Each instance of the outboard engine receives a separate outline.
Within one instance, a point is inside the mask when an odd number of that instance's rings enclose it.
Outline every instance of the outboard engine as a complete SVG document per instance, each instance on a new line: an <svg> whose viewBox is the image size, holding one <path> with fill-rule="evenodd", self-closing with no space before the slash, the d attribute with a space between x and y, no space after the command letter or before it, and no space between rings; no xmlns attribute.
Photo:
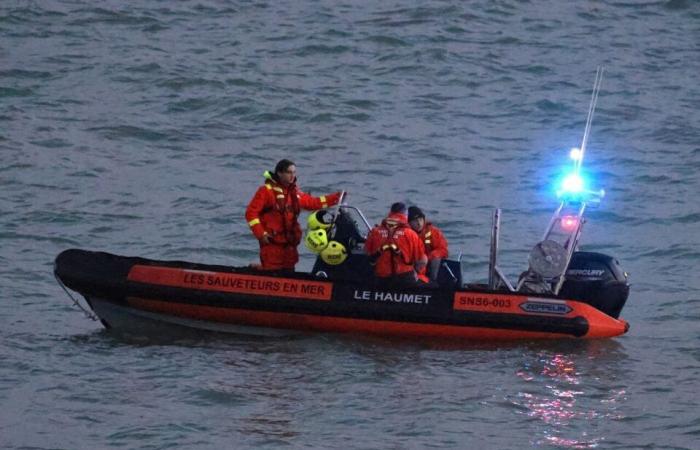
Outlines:
<svg viewBox="0 0 700 450"><path fill-rule="evenodd" d="M564 207L569 205L564 204L556 212L545 234L545 239L534 246L529 257L529 268L520 275L516 290L520 292L550 295L563 299L577 300L588 304L614 318L618 318L628 298L630 287L625 273L615 258L601 253L577 251L582 226L584 222L583 211L585 204L578 204L578 212L567 211Z"/></svg>
<svg viewBox="0 0 700 450"><path fill-rule="evenodd" d="M565 280L559 292L560 297L584 302L604 312L614 318L618 318L625 304L629 294L630 286L628 282L627 275L621 268L617 259L604 254L592 252L575 252L565 273Z"/></svg>

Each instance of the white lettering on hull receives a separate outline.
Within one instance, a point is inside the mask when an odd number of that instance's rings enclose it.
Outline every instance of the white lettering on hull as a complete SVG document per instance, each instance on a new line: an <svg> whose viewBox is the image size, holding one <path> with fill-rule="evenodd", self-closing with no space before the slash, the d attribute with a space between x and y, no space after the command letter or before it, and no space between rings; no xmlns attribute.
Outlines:
<svg viewBox="0 0 700 450"><path fill-rule="evenodd" d="M432 295L383 292L379 291L375 292L371 291L364 291L354 290L353 299L360 300L396 303L425 304L425 305L429 304Z"/></svg>

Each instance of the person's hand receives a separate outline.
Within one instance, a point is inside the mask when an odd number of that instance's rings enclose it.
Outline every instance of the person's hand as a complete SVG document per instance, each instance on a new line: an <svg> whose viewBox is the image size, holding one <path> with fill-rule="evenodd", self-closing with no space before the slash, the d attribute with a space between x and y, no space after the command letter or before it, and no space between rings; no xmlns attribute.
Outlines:
<svg viewBox="0 0 700 450"><path fill-rule="evenodd" d="M269 234L265 233L260 240L261 243L265 245L269 244L271 240Z"/></svg>

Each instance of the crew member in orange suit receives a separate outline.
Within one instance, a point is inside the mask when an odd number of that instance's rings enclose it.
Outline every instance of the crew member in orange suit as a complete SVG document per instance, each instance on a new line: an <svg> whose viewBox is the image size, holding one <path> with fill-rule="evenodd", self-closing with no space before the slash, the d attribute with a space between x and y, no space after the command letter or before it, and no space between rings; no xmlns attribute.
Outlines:
<svg viewBox="0 0 700 450"><path fill-rule="evenodd" d="M428 260L427 271L430 281L436 281L442 259L448 258L448 245L443 233L439 228L430 222L427 222L425 215L419 207L415 206L408 207L408 222L411 228L416 232L423 243Z"/></svg>
<svg viewBox="0 0 700 450"><path fill-rule="evenodd" d="M337 204L340 200L341 193L339 192L324 196L315 197L303 192L297 187L296 166L292 161L284 159L278 162L273 173L265 171L265 184L259 188L248 205L245 216L253 234L259 240L261 266L263 270L293 270L299 258L297 248L302 236L302 231L297 219L301 209L314 210L325 208Z"/></svg>
<svg viewBox="0 0 700 450"><path fill-rule="evenodd" d="M419 284L417 273L424 270L427 260L422 242L418 236L409 226L405 204L398 202L392 205L389 214L380 225L375 226L369 233L365 243L365 250L375 262L374 272L377 277L402 285L414 285Z"/></svg>

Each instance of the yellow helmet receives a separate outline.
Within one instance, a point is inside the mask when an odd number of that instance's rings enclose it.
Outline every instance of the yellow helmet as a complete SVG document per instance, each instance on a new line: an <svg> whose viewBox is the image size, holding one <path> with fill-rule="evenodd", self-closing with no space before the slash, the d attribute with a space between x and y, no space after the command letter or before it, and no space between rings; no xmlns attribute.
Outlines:
<svg viewBox="0 0 700 450"><path fill-rule="evenodd" d="M325 249L322 250L320 254L321 257L324 262L330 265L338 265L343 263L346 259L348 255L345 246L341 243L337 241L330 241Z"/></svg>
<svg viewBox="0 0 700 450"><path fill-rule="evenodd" d="M319 229L315 230L309 230L307 233L304 241L307 248L313 252L317 254L327 247L328 243L328 239L326 231L323 229Z"/></svg>
<svg viewBox="0 0 700 450"><path fill-rule="evenodd" d="M307 221L307 225L309 230L323 229L328 229L331 225L332 218L326 209L323 209L312 212L309 216Z"/></svg>

